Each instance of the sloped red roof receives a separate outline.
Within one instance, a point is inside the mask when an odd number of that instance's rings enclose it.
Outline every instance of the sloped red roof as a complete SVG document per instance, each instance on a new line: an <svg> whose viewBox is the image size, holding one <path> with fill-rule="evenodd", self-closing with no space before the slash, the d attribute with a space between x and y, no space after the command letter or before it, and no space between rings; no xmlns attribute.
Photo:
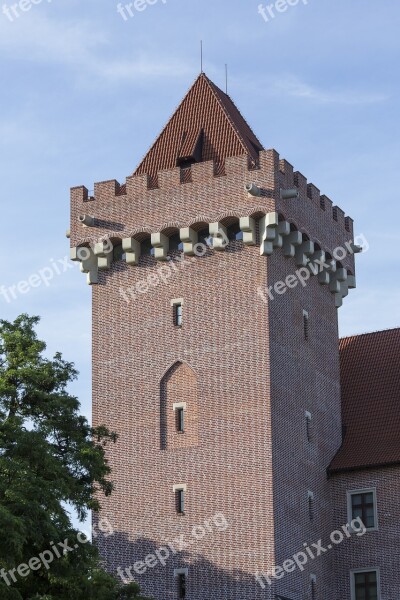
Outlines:
<svg viewBox="0 0 400 600"><path fill-rule="evenodd" d="M345 430L343 443L328 469L331 473L350 470L400 464L400 328L340 339L341 384L342 388L342 417Z"/></svg>
<svg viewBox="0 0 400 600"><path fill-rule="evenodd" d="M214 160L217 165L223 165L226 158L240 155L247 154L252 164L257 163L259 151L263 149L262 145L228 95L218 88L203 72L197 79L166 126L134 173L135 175L147 174L154 178L158 171L171 169L177 166L180 160L193 158L193 162L200 162Z"/></svg>

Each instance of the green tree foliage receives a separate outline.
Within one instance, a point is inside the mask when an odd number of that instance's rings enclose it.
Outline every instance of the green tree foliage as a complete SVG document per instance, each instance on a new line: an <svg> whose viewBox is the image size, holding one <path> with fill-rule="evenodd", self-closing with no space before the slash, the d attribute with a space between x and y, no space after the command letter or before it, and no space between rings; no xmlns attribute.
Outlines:
<svg viewBox="0 0 400 600"><path fill-rule="evenodd" d="M78 376L72 363L66 362L58 352L51 361L44 356L45 343L38 339L35 330L39 318L22 315L13 322L0 321L0 570L0 600L142 600L136 583L125 587L102 569L96 548L90 543L77 543L78 532L72 526L66 505L72 507L83 522L89 510L98 511L101 494L110 495L113 489L105 453L106 445L116 442L116 435L102 427L92 428L81 414L79 401L68 393L66 386ZM59 548L59 557L55 556L50 565L42 565L24 576L14 573L16 583L8 572L53 548ZM66 539L73 550L64 553L61 545Z"/></svg>

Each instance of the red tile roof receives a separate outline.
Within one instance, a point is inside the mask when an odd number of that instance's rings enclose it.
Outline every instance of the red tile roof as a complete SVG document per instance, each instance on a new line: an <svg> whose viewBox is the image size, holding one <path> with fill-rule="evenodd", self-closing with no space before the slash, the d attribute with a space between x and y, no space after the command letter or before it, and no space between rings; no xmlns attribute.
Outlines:
<svg viewBox="0 0 400 600"><path fill-rule="evenodd" d="M134 175L147 174L154 178L158 171L171 169L188 160L192 162L213 161L219 166L223 165L226 158L241 155L247 154L252 165L257 163L259 151L264 148L228 95L218 88L203 72L197 79L172 117L143 160L137 168Z"/></svg>
<svg viewBox="0 0 400 600"><path fill-rule="evenodd" d="M329 473L400 464L400 328L395 329L345 338L340 341L341 382L342 390L342 415L345 432L342 446L329 467Z"/></svg>

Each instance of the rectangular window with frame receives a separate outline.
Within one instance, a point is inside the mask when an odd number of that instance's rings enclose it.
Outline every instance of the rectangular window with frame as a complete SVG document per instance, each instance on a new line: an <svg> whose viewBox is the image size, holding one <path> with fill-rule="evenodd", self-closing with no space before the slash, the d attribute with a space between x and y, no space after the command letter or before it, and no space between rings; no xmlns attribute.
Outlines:
<svg viewBox="0 0 400 600"><path fill-rule="evenodd" d="M182 306L181 304L177 304L176 306L175 304L175 324L177 327L181 327L182 325Z"/></svg>
<svg viewBox="0 0 400 600"><path fill-rule="evenodd" d="M180 433L184 433L185 431L185 412L184 407L180 407L176 409L176 422L177 432Z"/></svg>
<svg viewBox="0 0 400 600"><path fill-rule="evenodd" d="M349 519L351 520L360 519L367 530L375 530L378 528L377 517L376 489L367 489L365 490L357 490L348 492L348 503Z"/></svg>
<svg viewBox="0 0 400 600"><path fill-rule="evenodd" d="M380 600L379 585L379 576L377 570L367 571L352 572L352 600Z"/></svg>
<svg viewBox="0 0 400 600"><path fill-rule="evenodd" d="M186 574L184 573L179 573L177 577L178 596L179 600L182 600L186 598Z"/></svg>
<svg viewBox="0 0 400 600"><path fill-rule="evenodd" d="M185 514L185 490L183 489L177 489L175 493L176 495L176 509L178 514Z"/></svg>
<svg viewBox="0 0 400 600"><path fill-rule="evenodd" d="M173 311L173 322L176 327L182 327L183 319L183 300L173 300L172 299L171 304Z"/></svg>

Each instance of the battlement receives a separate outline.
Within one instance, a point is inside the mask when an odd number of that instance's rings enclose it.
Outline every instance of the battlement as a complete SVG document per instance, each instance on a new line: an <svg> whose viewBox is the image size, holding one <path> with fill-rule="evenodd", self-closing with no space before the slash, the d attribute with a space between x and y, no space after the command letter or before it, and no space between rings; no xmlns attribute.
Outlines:
<svg viewBox="0 0 400 600"><path fill-rule="evenodd" d="M153 178L146 174L129 176L124 184L111 180L95 183L92 197L85 186L75 187L71 189L71 230L72 260L81 260L83 272L88 273L88 283L98 283L97 271L110 269L115 259L104 250L104 243L123 248L127 264L138 265L142 250L141 246L146 238L156 260L167 260L172 247L172 239L178 239L183 246L183 253L193 256L194 249L199 241L198 232L206 230L213 240L213 250L226 250L223 242L229 226L236 222L242 233L244 246L260 245L260 255L269 256L278 248L283 248L285 257L295 257L298 265L306 267L310 260L322 257L335 258L332 272L327 271L319 278L322 285L328 285L339 306L349 287L354 287L354 253L360 251L354 243L353 220L349 217L313 184L275 151L271 149L261 151L256 165L250 163L247 154L226 158L222 168L212 160L160 171ZM336 248L347 248L342 260L335 257ZM78 252L83 247L89 248L83 259Z"/></svg>
<svg viewBox="0 0 400 600"><path fill-rule="evenodd" d="M222 169L213 161L200 162L184 169L178 167L158 172L157 177L153 178L148 175L134 175L126 178L126 182L122 184L115 179L94 183L94 196L90 196L86 187L82 186L70 189L72 201L76 203L99 202L109 202L111 206L122 199L129 199L130 206L147 194L154 202L162 198L165 193L175 191L178 197L181 193L181 188L185 186L185 193L191 193L189 188L207 185L214 185L217 180L225 181L241 172L244 181L251 181L262 188L262 196L279 200L280 189L291 188L297 188L300 198L295 202L311 204L317 211L324 211L327 215L331 215L332 222L339 227L353 235L353 220L349 217L312 183L308 183L307 178L298 171L294 171L294 167L286 159L280 159L279 154L273 149L260 151L258 163L255 167L250 164L246 154L227 158Z"/></svg>

